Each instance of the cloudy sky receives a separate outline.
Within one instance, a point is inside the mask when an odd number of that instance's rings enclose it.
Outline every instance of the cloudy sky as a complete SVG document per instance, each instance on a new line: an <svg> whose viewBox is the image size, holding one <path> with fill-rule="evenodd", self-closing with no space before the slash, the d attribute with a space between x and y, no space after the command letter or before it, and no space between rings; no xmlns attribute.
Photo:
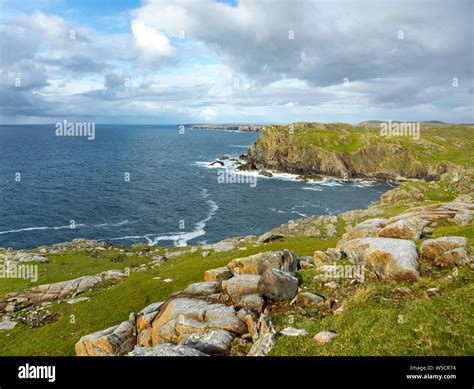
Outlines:
<svg viewBox="0 0 474 389"><path fill-rule="evenodd" d="M354 123L369 119L398 120L440 120L452 122L474 122L473 51L473 2L469 0L326 1L312 0L250 0L230 1L196 0L179 1L167 0L0 0L0 103L1 123L52 123L64 120L104 123L186 123L207 122L230 123L284 123L294 121L347 122Z"/></svg>

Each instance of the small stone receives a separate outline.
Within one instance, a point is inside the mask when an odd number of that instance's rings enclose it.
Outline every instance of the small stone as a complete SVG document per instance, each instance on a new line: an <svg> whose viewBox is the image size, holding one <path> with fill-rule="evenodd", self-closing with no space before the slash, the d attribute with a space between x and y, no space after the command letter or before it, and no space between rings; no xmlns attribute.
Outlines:
<svg viewBox="0 0 474 389"><path fill-rule="evenodd" d="M0 324L0 330L10 330L14 328L17 324L17 322L8 320L6 321L1 321Z"/></svg>
<svg viewBox="0 0 474 389"><path fill-rule="evenodd" d="M305 261L300 261L299 264L300 269L305 270L313 268L315 268L315 265Z"/></svg>
<svg viewBox="0 0 474 389"><path fill-rule="evenodd" d="M335 337L339 335L335 332L333 331L321 331L313 337L313 342L317 344L322 345L328 343Z"/></svg>
<svg viewBox="0 0 474 389"><path fill-rule="evenodd" d="M79 302L86 301L90 300L91 299L87 297L82 297L78 298L72 299L65 301L69 304L74 304Z"/></svg>
<svg viewBox="0 0 474 389"><path fill-rule="evenodd" d="M306 308L311 307L316 305L320 302L324 301L324 297L317 294L312 293L308 292L302 292L297 294L296 299L296 305L302 307Z"/></svg>
<svg viewBox="0 0 474 389"><path fill-rule="evenodd" d="M163 282L168 283L172 282L173 280L174 279L167 278L163 280Z"/></svg>
<svg viewBox="0 0 474 389"><path fill-rule="evenodd" d="M306 330L302 329L297 329L293 327L288 327L279 332L283 335L290 336L304 336L308 334L308 333Z"/></svg>
<svg viewBox="0 0 474 389"><path fill-rule="evenodd" d="M441 291L437 288L429 288L431 289L427 289L426 292L429 296L439 296L440 292Z"/></svg>
<svg viewBox="0 0 474 389"><path fill-rule="evenodd" d="M425 299L429 298L429 296L427 292L425 291L420 292L417 296L420 299Z"/></svg>
<svg viewBox="0 0 474 389"><path fill-rule="evenodd" d="M329 282L324 284L324 287L335 290L340 288L339 284L337 282Z"/></svg>
<svg viewBox="0 0 474 389"><path fill-rule="evenodd" d="M399 297L408 295L412 292L410 288L406 287L397 287L393 289L392 288L391 294L395 296L399 296Z"/></svg>
<svg viewBox="0 0 474 389"><path fill-rule="evenodd" d="M207 257L209 254L209 252L207 251L205 251L201 253L202 257Z"/></svg>
<svg viewBox="0 0 474 389"><path fill-rule="evenodd" d="M342 314L343 314L344 310L343 307L340 307L336 309L333 314L335 315L333 316L338 316Z"/></svg>

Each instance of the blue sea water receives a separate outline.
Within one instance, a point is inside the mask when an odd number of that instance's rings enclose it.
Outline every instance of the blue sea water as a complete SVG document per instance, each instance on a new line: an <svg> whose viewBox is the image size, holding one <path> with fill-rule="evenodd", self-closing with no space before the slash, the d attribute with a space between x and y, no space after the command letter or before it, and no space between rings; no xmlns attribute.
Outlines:
<svg viewBox="0 0 474 389"><path fill-rule="evenodd" d="M256 185L242 178L240 183L220 183L218 177L223 168L211 168L208 164L223 155L238 157L257 139L258 134L254 133L186 129L183 135L175 125L96 125L94 141L83 137L56 137L54 125L16 126L0 126L0 247L29 248L71 240L77 237L102 240L123 245L142 243L157 245L178 245L215 242L228 237L262 233L290 220L317 214L335 214L353 209L364 208L391 187L385 182L342 182L327 180L321 183L304 183L297 181L291 175L279 175L274 178L257 177Z"/></svg>

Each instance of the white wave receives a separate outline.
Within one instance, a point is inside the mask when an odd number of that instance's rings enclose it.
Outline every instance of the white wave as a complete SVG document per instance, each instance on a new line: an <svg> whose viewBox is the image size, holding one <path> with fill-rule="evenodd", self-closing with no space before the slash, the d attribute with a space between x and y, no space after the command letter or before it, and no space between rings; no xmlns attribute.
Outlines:
<svg viewBox="0 0 474 389"><path fill-rule="evenodd" d="M314 187L302 187L303 191L304 190L319 191L318 192L323 190L322 188Z"/></svg>
<svg viewBox="0 0 474 389"><path fill-rule="evenodd" d="M273 208L270 208L268 209L274 212L283 214L287 212L284 212L284 211Z"/></svg>
<svg viewBox="0 0 474 389"><path fill-rule="evenodd" d="M230 147L239 148L247 149L251 147L251 145L230 145Z"/></svg>
<svg viewBox="0 0 474 389"><path fill-rule="evenodd" d="M305 184L307 184L319 186L324 186L331 187L338 186L342 186L344 185L344 181L339 180L331 178L326 177L319 181L310 181Z"/></svg>
<svg viewBox="0 0 474 389"><path fill-rule="evenodd" d="M145 235L136 235L124 236L115 238L101 239L104 240L110 241L119 240L125 240L130 239L134 240L141 239L149 239L150 236L152 236L152 234L149 234Z"/></svg>
<svg viewBox="0 0 474 389"><path fill-rule="evenodd" d="M224 164L222 165L218 163L214 164L213 163L217 160L209 162L205 161L199 161L195 162L195 164L201 167L203 167L211 169L233 169L239 166L240 165L235 162L237 161L232 161L225 159L227 160L219 160Z"/></svg>
<svg viewBox="0 0 474 389"><path fill-rule="evenodd" d="M159 241L173 241L175 246L187 246L188 241L195 239L206 234L205 228L208 221L210 221L219 209L218 205L211 199L209 199L209 195L207 189L203 189L202 196L206 201L210 208L206 217L196 223L193 231L189 232L176 232L170 233L160 236L155 237L151 239L147 236L144 237L147 239L148 245L152 246L156 245Z"/></svg>
<svg viewBox="0 0 474 389"><path fill-rule="evenodd" d="M0 235L12 233L16 233L28 231L43 230L54 230L67 229L71 229L71 225L67 225L63 226L48 226L34 227L30 227L19 229L3 231L0 231ZM87 225L85 224L76 224L75 227L84 227Z"/></svg>
<svg viewBox="0 0 474 389"><path fill-rule="evenodd" d="M14 233L18 233L30 231L52 230L71 229L71 225L64 225L62 226L47 226L29 227L18 229L4 231L0 231L0 235ZM75 228L81 227L82 228L88 228L111 227L118 227L130 223L128 220L125 220L120 222L114 223L106 223L89 225L84 223L75 224Z"/></svg>
<svg viewBox="0 0 474 389"><path fill-rule="evenodd" d="M305 214L299 212L293 211L294 212L290 212L293 213L305 218L309 216Z"/></svg>

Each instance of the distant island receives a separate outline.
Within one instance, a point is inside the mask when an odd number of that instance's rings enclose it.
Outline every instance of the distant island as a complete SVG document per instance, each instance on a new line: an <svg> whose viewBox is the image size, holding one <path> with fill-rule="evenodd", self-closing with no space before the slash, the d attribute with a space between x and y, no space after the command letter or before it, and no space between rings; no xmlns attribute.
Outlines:
<svg viewBox="0 0 474 389"><path fill-rule="evenodd" d="M265 130L265 125L244 125L228 124L230 125L222 124L198 124L196 125L192 125L191 128L196 129L204 129L223 130L232 131L253 132L259 132Z"/></svg>

